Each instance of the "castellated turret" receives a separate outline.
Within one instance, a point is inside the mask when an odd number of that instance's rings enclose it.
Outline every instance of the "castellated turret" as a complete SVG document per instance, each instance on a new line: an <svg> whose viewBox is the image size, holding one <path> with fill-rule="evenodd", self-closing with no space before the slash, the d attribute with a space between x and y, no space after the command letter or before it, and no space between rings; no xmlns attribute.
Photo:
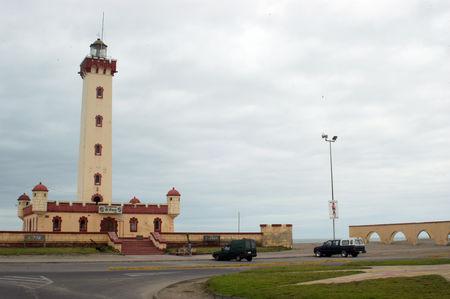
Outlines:
<svg viewBox="0 0 450 299"><path fill-rule="evenodd" d="M167 193L168 215L174 218L180 214L180 193L174 188L173 188Z"/></svg>
<svg viewBox="0 0 450 299"><path fill-rule="evenodd" d="M33 191L32 207L32 211L37 214L42 214L46 212L47 210L47 199L48 191L47 187L40 182L40 183L33 188L32 193Z"/></svg>
<svg viewBox="0 0 450 299"><path fill-rule="evenodd" d="M29 196L25 193L18 198L18 217L23 220L23 209L30 205L30 200Z"/></svg>

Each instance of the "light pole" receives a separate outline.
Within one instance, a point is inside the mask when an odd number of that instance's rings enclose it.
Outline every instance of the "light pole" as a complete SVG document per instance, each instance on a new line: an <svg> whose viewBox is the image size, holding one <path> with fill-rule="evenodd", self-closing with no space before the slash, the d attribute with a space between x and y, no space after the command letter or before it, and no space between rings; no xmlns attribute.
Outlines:
<svg viewBox="0 0 450 299"><path fill-rule="evenodd" d="M331 183L331 197L332 195L331 206L332 213L331 215L333 222L333 240L335 240L335 219L337 215L336 214L334 196L333 176L332 158L331 143L333 143L337 140L337 136L333 136L332 139L328 139L328 135L324 133L323 132L322 137L325 141L329 143L329 149L330 163Z"/></svg>

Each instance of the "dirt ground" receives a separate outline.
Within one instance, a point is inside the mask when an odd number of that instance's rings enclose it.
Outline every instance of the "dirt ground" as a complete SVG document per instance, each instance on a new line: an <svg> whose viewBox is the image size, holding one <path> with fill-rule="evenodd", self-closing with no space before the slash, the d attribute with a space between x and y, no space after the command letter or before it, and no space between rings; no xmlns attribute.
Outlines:
<svg viewBox="0 0 450 299"><path fill-rule="evenodd" d="M440 257L446 257L450 258L450 246L435 246L433 240L420 240L416 246L409 245L406 241L396 241L389 245L386 245L379 242L373 242L366 244L366 249L367 253L359 256L372 259L383 258L417 258ZM202 278L174 284L160 291L157 296L158 299L191 299L232 298L230 297L220 297L207 294L203 291L203 286L208 278ZM320 245L319 243L295 243L293 250L278 253L281 258L289 253L289 256L298 255L299 257L312 256L314 247ZM400 271L403 273L408 273L407 266ZM442 270L448 275L448 267ZM270 255L276 255L276 252Z"/></svg>

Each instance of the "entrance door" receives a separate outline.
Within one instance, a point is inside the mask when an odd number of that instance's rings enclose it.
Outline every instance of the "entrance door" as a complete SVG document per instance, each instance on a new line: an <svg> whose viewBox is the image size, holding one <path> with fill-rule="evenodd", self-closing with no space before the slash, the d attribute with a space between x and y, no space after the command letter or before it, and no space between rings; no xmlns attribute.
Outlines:
<svg viewBox="0 0 450 299"><path fill-rule="evenodd" d="M101 222L101 232L117 232L117 223L115 219L114 218L106 217L108 218L104 218Z"/></svg>

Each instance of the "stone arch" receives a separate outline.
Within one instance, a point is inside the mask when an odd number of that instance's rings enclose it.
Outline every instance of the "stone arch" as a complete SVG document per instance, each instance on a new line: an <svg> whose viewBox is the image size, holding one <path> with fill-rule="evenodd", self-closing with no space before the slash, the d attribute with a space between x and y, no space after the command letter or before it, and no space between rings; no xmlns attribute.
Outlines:
<svg viewBox="0 0 450 299"><path fill-rule="evenodd" d="M417 234L415 239L414 240L416 245L422 244L422 245L427 243L431 241L431 240L435 241L432 243L435 243L436 242L434 234L431 230L427 229L421 229ZM425 236L426 234L426 238Z"/></svg>
<svg viewBox="0 0 450 299"><path fill-rule="evenodd" d="M396 230L392 232L389 238L389 244L392 244L394 242L405 241L409 241L406 235L403 231L399 230ZM397 238L400 236L396 236L399 234L403 235L404 239Z"/></svg>
<svg viewBox="0 0 450 299"><path fill-rule="evenodd" d="M364 239L364 240L366 244L370 242L381 242L381 238L379 234L375 231L372 231L367 234L367 235ZM373 238L375 234L377 237L378 238L371 241L370 239L372 236Z"/></svg>

